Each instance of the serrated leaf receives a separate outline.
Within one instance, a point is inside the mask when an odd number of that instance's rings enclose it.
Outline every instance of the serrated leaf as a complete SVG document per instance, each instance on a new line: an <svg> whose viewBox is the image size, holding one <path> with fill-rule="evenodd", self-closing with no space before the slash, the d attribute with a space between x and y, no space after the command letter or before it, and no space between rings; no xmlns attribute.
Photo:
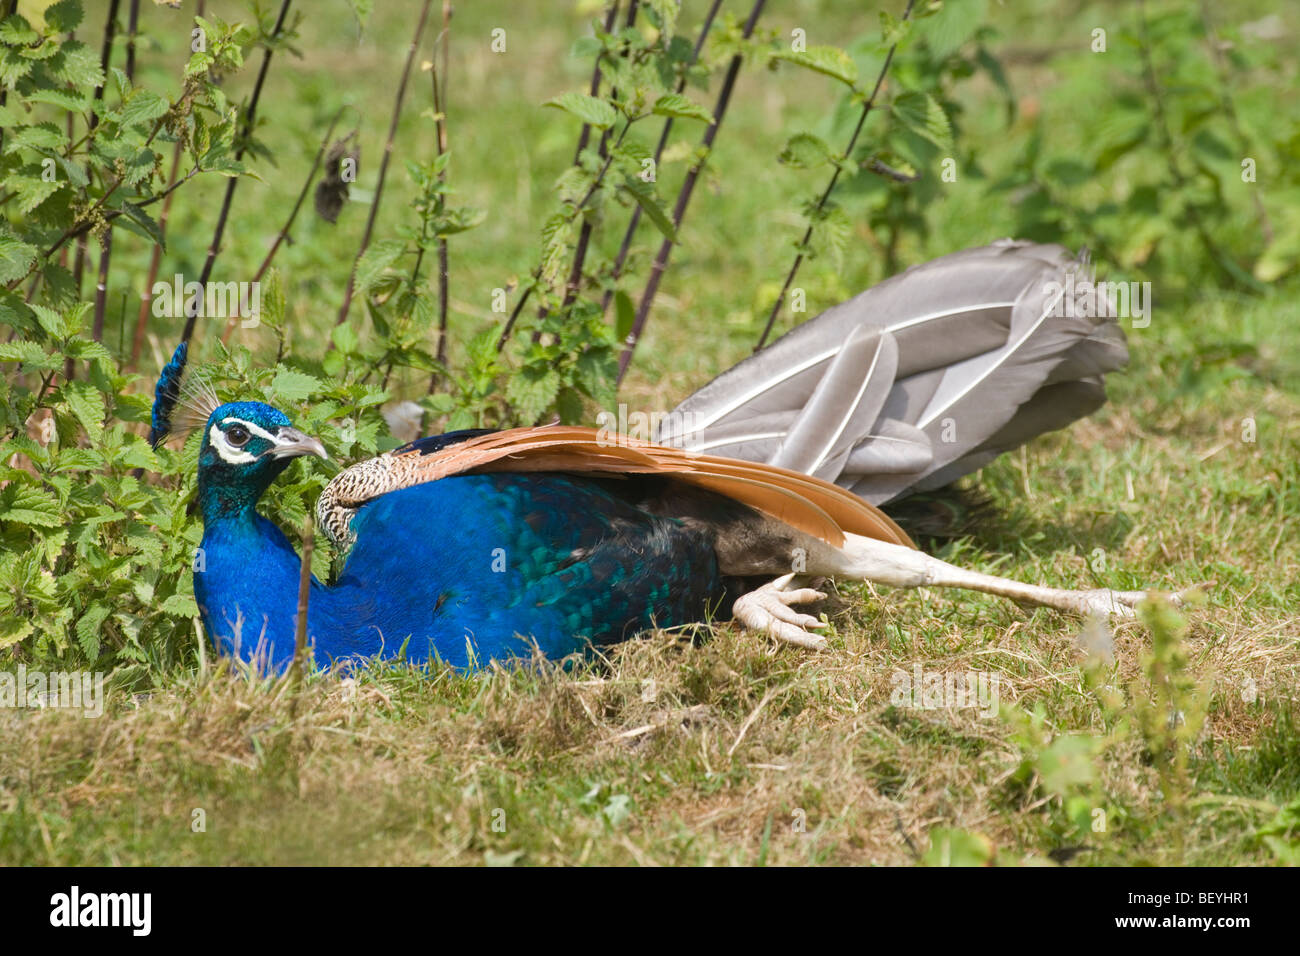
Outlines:
<svg viewBox="0 0 1300 956"><path fill-rule="evenodd" d="M130 203L122 203L122 211L126 218L138 226L141 234L166 250L165 238L158 223L146 212L137 205Z"/></svg>
<svg viewBox="0 0 1300 956"><path fill-rule="evenodd" d="M75 91L54 89L39 89L26 96L27 103L45 103L57 106L71 112L84 112L90 108L90 97Z"/></svg>
<svg viewBox="0 0 1300 956"><path fill-rule="evenodd" d="M48 334L57 338L62 338L69 334L68 328L61 314L54 310L37 304L30 304L29 306L42 329Z"/></svg>
<svg viewBox="0 0 1300 956"><path fill-rule="evenodd" d="M406 250L406 243L401 240L389 239L374 243L358 261L355 270L355 284L358 292L364 296L369 293L378 279Z"/></svg>
<svg viewBox="0 0 1300 956"><path fill-rule="evenodd" d="M184 618L194 617L198 615L198 609L195 599L189 594L178 593L170 596L159 605L159 609L164 613L170 616Z"/></svg>
<svg viewBox="0 0 1300 956"><path fill-rule="evenodd" d="M24 148L43 152L60 150L66 143L65 134L54 123L46 122L22 127L10 132L6 139L4 152L8 154Z"/></svg>
<svg viewBox="0 0 1300 956"><path fill-rule="evenodd" d="M560 376L554 368L524 367L509 379L506 392L507 398L521 421L532 423L538 420L555 399L560 388Z"/></svg>
<svg viewBox="0 0 1300 956"><path fill-rule="evenodd" d="M49 60L47 64L49 69L57 78L78 88L102 86L106 78L100 66L98 55L84 44L78 41L68 41L63 44L57 55Z"/></svg>
<svg viewBox="0 0 1300 956"><path fill-rule="evenodd" d="M662 205L652 185L641 180L637 177L628 177L623 184L624 189L637 201L643 211L665 238L676 243L676 230L665 209Z"/></svg>
<svg viewBox="0 0 1300 956"><path fill-rule="evenodd" d="M62 397L93 441L98 442L103 438L103 421L106 411L104 396L87 381L75 380L64 385L61 390Z"/></svg>
<svg viewBox="0 0 1300 956"><path fill-rule="evenodd" d="M56 179L51 181L29 176L14 176L6 184L13 188L18 200L18 208L20 212L26 214L37 208L47 199L63 187L63 182Z"/></svg>
<svg viewBox="0 0 1300 956"><path fill-rule="evenodd" d="M80 0L60 0L46 8L44 12L44 19L47 30L53 33L69 33L76 29L83 20L84 14Z"/></svg>
<svg viewBox="0 0 1300 956"><path fill-rule="evenodd" d="M28 486L11 485L0 496L0 522L9 522L34 527L58 528L63 525L63 516L57 500L40 489Z"/></svg>
<svg viewBox="0 0 1300 956"><path fill-rule="evenodd" d="M561 109L577 117L592 127L603 130L612 127L617 119L617 110L610 104L587 94L576 92L567 92L547 101L544 105Z"/></svg>
<svg viewBox="0 0 1300 956"><path fill-rule="evenodd" d="M851 87L856 87L858 76L856 63L844 50L833 46L812 46L803 51L779 50L773 54L774 58L793 63L838 80Z"/></svg>
<svg viewBox="0 0 1300 956"><path fill-rule="evenodd" d="M40 252L35 246L14 238L0 235L0 285L26 276Z"/></svg>
<svg viewBox="0 0 1300 956"><path fill-rule="evenodd" d="M169 108L169 102L156 92L144 88L133 91L120 112L120 123L125 126L147 123L151 123L166 113Z"/></svg>
<svg viewBox="0 0 1300 956"><path fill-rule="evenodd" d="M100 632L103 622L111 612L111 607L101 604L94 604L76 621L75 630L78 643L83 651L92 661L98 657L101 645Z"/></svg>
<svg viewBox="0 0 1300 956"><path fill-rule="evenodd" d="M11 342L0 342L0 361L12 361L21 363L28 368L45 370L59 368L63 368L63 356L49 354L36 342L18 340Z"/></svg>
<svg viewBox="0 0 1300 956"><path fill-rule="evenodd" d="M707 109L693 102L683 95L673 93L662 96L657 99L652 108L652 112L657 115L701 120L709 124L714 123L714 117Z"/></svg>
<svg viewBox="0 0 1300 956"><path fill-rule="evenodd" d="M797 133L788 140L778 157L780 163L796 168L805 169L815 168L828 162L831 157L830 147L820 138L810 133Z"/></svg>
<svg viewBox="0 0 1300 956"><path fill-rule="evenodd" d="M950 124L946 114L940 105L930 94L914 91L910 91L900 95L894 99L892 106L893 113L902 124L915 134L929 141L941 149L950 149L952 145L952 133Z"/></svg>
<svg viewBox="0 0 1300 956"><path fill-rule="evenodd" d="M321 382L313 376L303 372L287 368L279 368L272 382L271 387L274 394L288 401L303 401L315 393L324 390Z"/></svg>

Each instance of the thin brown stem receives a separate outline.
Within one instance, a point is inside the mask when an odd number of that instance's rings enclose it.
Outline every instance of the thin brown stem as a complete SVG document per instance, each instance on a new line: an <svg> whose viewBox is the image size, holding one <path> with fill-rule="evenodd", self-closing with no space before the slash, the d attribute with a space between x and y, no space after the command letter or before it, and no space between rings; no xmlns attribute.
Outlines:
<svg viewBox="0 0 1300 956"><path fill-rule="evenodd" d="M674 233L679 229L694 188L725 115L743 59L739 53L732 57L713 114L713 121L706 130L701 141L702 159L689 170L679 191L674 208L673 217ZM620 384L625 376L635 349L644 331L648 316L670 256L674 241L665 237L659 248L639 304L633 325L620 356L616 386ZM751 37L764 7L766 0L755 0L743 30L743 36L747 40Z"/></svg>
<svg viewBox="0 0 1300 956"><path fill-rule="evenodd" d="M620 277L630 252L633 239L642 216L642 207L638 204L633 208L629 223L612 267L611 274L612 283L603 296L601 307L601 315L606 314L614 294L614 285ZM723 0L713 0L694 46L691 60L687 67L693 66L697 62L713 22ZM657 171L674 124L674 117L666 117L660 137L653 155L654 169ZM675 87L675 93L680 94L684 91L687 81L687 74L684 69Z"/></svg>
<svg viewBox="0 0 1300 956"><path fill-rule="evenodd" d="M450 24L452 12L451 0L443 0L442 11L442 29L438 42L441 64L437 62L438 56L431 68L434 108L438 118L436 124L437 153L440 157L448 151L448 123L446 98L448 93ZM438 343L435 357L440 368L445 368L448 357L449 291L449 262L448 243L445 236L439 239L437 244L438 262ZM430 376L428 391L432 395L439 380L439 371L434 371ZM440 181L446 182L446 169L440 175Z"/></svg>
<svg viewBox="0 0 1300 956"><path fill-rule="evenodd" d="M258 107L274 50L273 45L269 42L264 51L263 57L250 99L240 144L235 155L236 162L242 158L253 135ZM199 279L200 287L205 287L211 275L221 244L239 177L235 176L228 180L212 241L208 248L203 268ZM187 308L187 316L181 340L187 342L191 339L198 316L198 308L196 303L192 308ZM283 0L270 40L278 38L283 30L292 0Z"/></svg>
<svg viewBox="0 0 1300 956"><path fill-rule="evenodd" d="M302 548L297 606L295 645L293 657L291 664L292 679L295 689L301 685L307 666L308 615L311 579L311 564L314 545L314 533L312 519L310 513L305 520L302 536Z"/></svg>
<svg viewBox="0 0 1300 956"><path fill-rule="evenodd" d="M102 342L106 310L107 284L112 243L111 227L104 232L101 241L101 250L98 266L92 333L95 341ZM116 21L119 9L120 0L111 0L104 32L101 54L100 69L105 76L108 72L116 30ZM98 124L98 104L102 103L107 82L95 88L94 99L97 108L91 110L90 126L93 130Z"/></svg>
<svg viewBox="0 0 1300 956"><path fill-rule="evenodd" d="M376 221L401 113L402 106L412 66L433 0L424 0L413 36L408 51L400 83L396 95L383 156L381 160L377 182L361 243L350 270L342 304L336 322L336 326L347 320L354 294L356 266L368 248Z"/></svg>
<svg viewBox="0 0 1300 956"><path fill-rule="evenodd" d="M865 123L873 108L893 60L897 47L897 43L891 45L869 98L865 102L852 135L814 209L809 218L809 224L798 246L798 251L777 298L773 304L763 331L754 351L759 351L764 347L791 286L805 257L804 251L810 241L816 220L825 207L855 147ZM916 0L909 0L900 22L909 20Z"/></svg>

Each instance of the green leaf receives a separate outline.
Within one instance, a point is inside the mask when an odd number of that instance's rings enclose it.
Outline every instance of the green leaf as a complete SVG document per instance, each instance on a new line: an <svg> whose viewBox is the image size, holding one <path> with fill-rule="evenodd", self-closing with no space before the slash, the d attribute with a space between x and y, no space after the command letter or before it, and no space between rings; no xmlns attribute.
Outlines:
<svg viewBox="0 0 1300 956"><path fill-rule="evenodd" d="M917 29L925 38L936 61L946 59L972 37L987 18L987 0L959 0L944 3L936 14L919 21Z"/></svg>
<svg viewBox="0 0 1300 956"><path fill-rule="evenodd" d="M63 338L69 334L69 329L62 316L55 310L34 303L29 306L36 317L38 322L44 331L55 338Z"/></svg>
<svg viewBox="0 0 1300 956"><path fill-rule="evenodd" d="M283 367L277 371L271 385L273 393L279 397L288 401L304 401L313 394L324 390L322 383L315 377L306 373Z"/></svg>
<svg viewBox="0 0 1300 956"><path fill-rule="evenodd" d="M139 206L131 203L123 203L121 208L126 219L138 226L138 233L166 250L166 245L164 236L157 222ZM123 222L118 225L125 225Z"/></svg>
<svg viewBox="0 0 1300 956"><path fill-rule="evenodd" d="M28 103L45 103L57 106L69 112L84 112L90 108L90 97L77 91L54 89L38 89L27 95L26 99Z"/></svg>
<svg viewBox="0 0 1300 956"><path fill-rule="evenodd" d="M31 527L42 527L57 528L63 525L63 515L58 502L54 497L37 488L25 485L10 485L0 496L0 522L10 522Z"/></svg>
<svg viewBox="0 0 1300 956"><path fill-rule="evenodd" d="M621 289L616 292L614 301L615 305L616 319L615 326L616 334L618 342L626 342L628 337L631 333L635 322L635 309L629 295Z"/></svg>
<svg viewBox="0 0 1300 956"><path fill-rule="evenodd" d="M84 14L80 0L60 0L46 8L44 12L44 18L47 30L52 33L69 33L76 29L83 20Z"/></svg>
<svg viewBox="0 0 1300 956"><path fill-rule="evenodd" d="M169 108L169 103L164 97L150 90L138 89L133 92L120 112L120 123L125 126L152 122L165 114Z"/></svg>
<svg viewBox="0 0 1300 956"><path fill-rule="evenodd" d="M95 442L101 441L103 434L103 422L106 412L104 396L88 382L83 380L75 380L64 385L61 390L62 398L85 429L88 436Z"/></svg>
<svg viewBox="0 0 1300 956"><path fill-rule="evenodd" d="M54 123L45 122L38 124L21 127L10 132L5 141L5 153L9 154L24 148L43 152L60 150L66 143L65 134Z"/></svg>
<svg viewBox="0 0 1300 956"><path fill-rule="evenodd" d="M401 240L389 239L374 243L358 261L355 272L355 284L358 292L364 296L368 294L382 274L406 251L406 243Z"/></svg>
<svg viewBox="0 0 1300 956"><path fill-rule="evenodd" d="M850 87L856 87L858 73L856 64L846 51L834 46L812 46L803 51L779 50L772 55L775 59L787 61L836 79Z"/></svg>
<svg viewBox="0 0 1300 956"><path fill-rule="evenodd" d="M92 661L98 657L101 645L100 630L103 622L111 612L111 607L103 604L94 604L77 621L75 627L78 643L84 652Z"/></svg>
<svg viewBox="0 0 1300 956"><path fill-rule="evenodd" d="M989 866L995 857L995 847L986 836L957 829L936 828L931 831L931 844L922 861L925 866L961 867Z"/></svg>
<svg viewBox="0 0 1300 956"><path fill-rule="evenodd" d="M665 238L676 243L676 231L652 184L644 182L637 177L628 177L622 186L638 203L648 217Z"/></svg>
<svg viewBox="0 0 1300 956"><path fill-rule="evenodd" d="M613 105L584 93L568 92L546 101L544 105L561 109L577 117L594 128L603 130L613 126L617 119L617 111Z"/></svg>
<svg viewBox="0 0 1300 956"><path fill-rule="evenodd" d="M659 23L661 34L665 40L672 37L676 30L676 25L680 10L681 4L680 0L649 0L649 6Z"/></svg>
<svg viewBox="0 0 1300 956"><path fill-rule="evenodd" d="M788 140L778 157L778 161L785 165L801 169L811 169L822 165L829 161L832 155L830 147L820 138L810 133L797 133Z"/></svg>
<svg viewBox="0 0 1300 956"><path fill-rule="evenodd" d="M917 135L929 141L941 149L952 149L952 133L950 124L946 114L938 102L929 94L916 91L908 91L895 98L891 107L895 116L904 126Z"/></svg>
<svg viewBox="0 0 1300 956"><path fill-rule="evenodd" d="M195 600L191 594L175 593L159 604L159 609L164 613L170 616L184 618L191 618L198 615L198 608Z"/></svg>
<svg viewBox="0 0 1300 956"><path fill-rule="evenodd" d="M7 283L25 276L40 253L36 247L11 237L0 235L0 283Z"/></svg>
<svg viewBox="0 0 1300 956"><path fill-rule="evenodd" d="M49 354L36 342L18 340L11 342L0 342L0 362L8 361L19 362L27 368L45 370L62 368L64 363L63 356Z"/></svg>
<svg viewBox="0 0 1300 956"><path fill-rule="evenodd" d="M48 68L59 79L77 88L95 88L103 85L105 76L100 66L98 55L84 44L78 41L68 41L63 44L57 55L48 61Z"/></svg>
<svg viewBox="0 0 1300 956"><path fill-rule="evenodd" d="M506 390L507 399L511 404L521 421L532 423L538 420L556 398L560 385L560 374L552 367L524 367L511 377Z"/></svg>
<svg viewBox="0 0 1300 956"><path fill-rule="evenodd" d="M701 120L709 124L714 123L714 117L707 109L693 102L683 95L673 93L662 96L657 99L652 108L652 112L656 115L695 119Z"/></svg>
<svg viewBox="0 0 1300 956"><path fill-rule="evenodd" d="M63 187L63 182L57 179L49 181L33 176L12 176L6 184L13 189L18 199L18 208L21 213L28 213L40 206L43 202Z"/></svg>

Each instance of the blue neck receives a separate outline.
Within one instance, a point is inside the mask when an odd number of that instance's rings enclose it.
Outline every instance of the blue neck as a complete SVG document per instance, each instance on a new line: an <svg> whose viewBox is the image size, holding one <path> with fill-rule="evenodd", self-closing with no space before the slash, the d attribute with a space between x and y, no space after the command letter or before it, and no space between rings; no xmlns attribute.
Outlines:
<svg viewBox="0 0 1300 956"><path fill-rule="evenodd" d="M205 531L195 563L194 589L207 632L223 653L267 663L275 670L281 670L291 661L296 637L297 597L301 560L284 534L250 506L229 511L205 508ZM312 578L311 603L328 590ZM309 612L309 620L315 616L313 606Z"/></svg>

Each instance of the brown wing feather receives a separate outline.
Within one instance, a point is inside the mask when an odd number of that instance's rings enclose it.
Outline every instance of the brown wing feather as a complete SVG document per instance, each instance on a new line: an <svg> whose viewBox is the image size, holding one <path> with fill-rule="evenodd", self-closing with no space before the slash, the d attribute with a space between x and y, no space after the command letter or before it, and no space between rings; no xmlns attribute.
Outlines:
<svg viewBox="0 0 1300 956"><path fill-rule="evenodd" d="M569 426L514 429L480 436L425 455L418 450L384 455L355 465L338 475L322 495L318 507L321 523L336 541L346 540L348 519L357 506L380 494L458 474L497 472L561 472L608 475L661 474L724 495L838 547L843 545L845 531L914 548L908 536L882 511L834 484L786 469L715 456L703 455L589 428Z"/></svg>

